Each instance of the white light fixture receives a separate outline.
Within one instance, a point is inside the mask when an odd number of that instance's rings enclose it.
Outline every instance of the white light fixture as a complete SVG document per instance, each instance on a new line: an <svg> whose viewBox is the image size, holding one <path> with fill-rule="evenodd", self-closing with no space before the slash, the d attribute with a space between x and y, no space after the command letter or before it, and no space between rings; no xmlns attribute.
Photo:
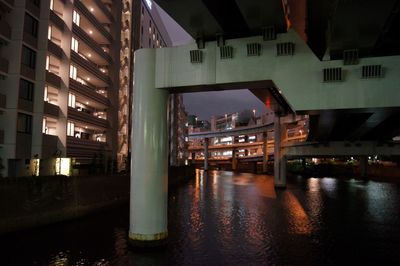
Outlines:
<svg viewBox="0 0 400 266"><path fill-rule="evenodd" d="M87 77L87 81L90 81L90 77Z"/></svg>
<svg viewBox="0 0 400 266"><path fill-rule="evenodd" d="M90 52L88 55L88 57L91 57L92 56Z"/></svg>
<svg viewBox="0 0 400 266"><path fill-rule="evenodd" d="M90 11L93 12L94 10L93 6L92 8L91 6Z"/></svg>
<svg viewBox="0 0 400 266"><path fill-rule="evenodd" d="M89 34L93 34L93 31L91 30L89 30Z"/></svg>

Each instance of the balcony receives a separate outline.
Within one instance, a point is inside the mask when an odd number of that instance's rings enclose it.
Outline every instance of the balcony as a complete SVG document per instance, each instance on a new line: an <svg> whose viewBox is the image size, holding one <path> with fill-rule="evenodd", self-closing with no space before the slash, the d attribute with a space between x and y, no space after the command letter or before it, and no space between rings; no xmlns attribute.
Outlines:
<svg viewBox="0 0 400 266"><path fill-rule="evenodd" d="M38 39L30 34L31 33L24 32L23 35L23 40L24 42L32 47L37 48Z"/></svg>
<svg viewBox="0 0 400 266"><path fill-rule="evenodd" d="M30 134L23 133L19 132L17 132L17 136L16 141L17 145L16 146L16 153L15 158L18 159L22 159L31 158L32 139L32 135Z"/></svg>
<svg viewBox="0 0 400 266"><path fill-rule="evenodd" d="M38 7L38 6L34 4L32 0L26 0L26 3L25 8L32 14L38 18L40 18L40 7Z"/></svg>
<svg viewBox="0 0 400 266"><path fill-rule="evenodd" d="M77 53L73 51L71 51L71 57L72 61L76 63L83 68L93 74L98 78L108 84L112 83L111 82L110 78L99 70L99 69L95 64L90 61L85 59Z"/></svg>
<svg viewBox="0 0 400 266"><path fill-rule="evenodd" d="M42 134L42 158L49 158L53 156L57 152L58 148L57 146L59 141L59 137L57 136L52 135Z"/></svg>
<svg viewBox="0 0 400 266"><path fill-rule="evenodd" d="M82 139L69 136L67 138L67 156L70 157L93 157L93 154L100 151L105 151L109 150L107 143L90 140Z"/></svg>
<svg viewBox="0 0 400 266"><path fill-rule="evenodd" d="M0 57L0 73L7 74L8 74L9 63L8 60L2 57Z"/></svg>
<svg viewBox="0 0 400 266"><path fill-rule="evenodd" d="M0 108L6 108L6 95L0 93Z"/></svg>
<svg viewBox="0 0 400 266"><path fill-rule="evenodd" d="M3 20L1 20L0 23L0 36L9 40L11 39L11 28L7 22Z"/></svg>
<svg viewBox="0 0 400 266"><path fill-rule="evenodd" d="M111 64L112 64L113 61L110 55L105 52L104 51L97 42L92 39L86 32L79 27L77 25L73 24L73 32L80 40L84 42L94 50L98 55L102 56L105 60Z"/></svg>
<svg viewBox="0 0 400 266"><path fill-rule="evenodd" d="M46 82L51 85L59 89L61 88L61 85L62 81L60 77L55 74L51 72L47 71L46 74Z"/></svg>
<svg viewBox="0 0 400 266"><path fill-rule="evenodd" d="M113 42L113 39L111 35L105 28L96 18L79 0L75 0L77 1L74 1L76 7L80 12L96 29L111 43Z"/></svg>
<svg viewBox="0 0 400 266"><path fill-rule="evenodd" d="M44 114L50 116L52 116L58 119L60 110L59 106L46 102L44 102Z"/></svg>
<svg viewBox="0 0 400 266"><path fill-rule="evenodd" d="M96 5L98 6L111 22L115 21L114 20L112 13L110 11L101 0L95 0Z"/></svg>
<svg viewBox="0 0 400 266"><path fill-rule="evenodd" d="M50 10L50 22L53 24L62 31L66 31L65 30L67 27L65 23L62 18L61 18L52 10Z"/></svg>
<svg viewBox="0 0 400 266"><path fill-rule="evenodd" d="M63 51L61 47L52 41L50 40L48 40L48 51L60 59L62 59L63 55Z"/></svg>
<svg viewBox="0 0 400 266"><path fill-rule="evenodd" d="M98 118L97 117L92 115L85 112L79 111L73 108L69 107L68 108L68 118L74 120L90 124L95 126L104 128L108 128L109 125L107 120Z"/></svg>
<svg viewBox="0 0 400 266"><path fill-rule="evenodd" d="M94 100L95 101L105 105L105 106L109 106L110 104L109 100L105 97L98 93L93 89L87 86L80 83L73 79L70 79L70 90L81 95L89 98Z"/></svg>

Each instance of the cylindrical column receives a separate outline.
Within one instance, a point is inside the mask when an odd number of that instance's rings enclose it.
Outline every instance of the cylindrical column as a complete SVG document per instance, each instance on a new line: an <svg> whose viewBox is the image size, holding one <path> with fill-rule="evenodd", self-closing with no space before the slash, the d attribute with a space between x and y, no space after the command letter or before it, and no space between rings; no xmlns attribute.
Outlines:
<svg viewBox="0 0 400 266"><path fill-rule="evenodd" d="M281 151L282 144L285 138L286 131L284 125L282 125L280 116L276 115L274 123L274 183L275 187L280 188L285 188L286 186L286 158L284 158L282 150Z"/></svg>
<svg viewBox="0 0 400 266"><path fill-rule="evenodd" d="M167 236L168 169L167 111L168 92L164 90L155 88L155 49L140 49L135 54L135 73L133 117L132 126L132 141L131 177L130 220L129 236L131 244L142 246L153 245L163 243Z"/></svg>
<svg viewBox="0 0 400 266"><path fill-rule="evenodd" d="M204 141L204 171L208 171L208 158L209 160L208 145L209 139L207 138L205 138Z"/></svg>
<svg viewBox="0 0 400 266"><path fill-rule="evenodd" d="M263 173L266 173L268 169L268 153L267 144L268 136L267 132L264 132L263 135Z"/></svg>

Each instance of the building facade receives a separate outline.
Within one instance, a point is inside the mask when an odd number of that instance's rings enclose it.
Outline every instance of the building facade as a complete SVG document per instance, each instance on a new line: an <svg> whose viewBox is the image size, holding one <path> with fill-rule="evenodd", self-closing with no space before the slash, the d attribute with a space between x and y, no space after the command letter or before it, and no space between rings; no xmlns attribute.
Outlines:
<svg viewBox="0 0 400 266"><path fill-rule="evenodd" d="M1 110L0 121L0 155L2 163L1 175L7 176L36 175L40 169L41 174L61 174L61 158L73 158L76 164L88 164L97 158L105 162L115 161L117 152L118 110L119 63L122 7L121 1L101 0L0 0L0 56L1 60L0 101ZM33 172L32 167L32 159L41 159L41 166L37 161Z"/></svg>

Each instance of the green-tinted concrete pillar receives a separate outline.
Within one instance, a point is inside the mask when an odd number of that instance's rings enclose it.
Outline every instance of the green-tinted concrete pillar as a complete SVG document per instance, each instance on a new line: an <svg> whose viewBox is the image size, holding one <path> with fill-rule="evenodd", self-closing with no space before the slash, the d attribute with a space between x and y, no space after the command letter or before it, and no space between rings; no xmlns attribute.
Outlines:
<svg viewBox="0 0 400 266"><path fill-rule="evenodd" d="M167 237L168 164L167 112L168 91L155 88L155 55L156 51L153 49L140 49L135 54L135 70L134 99L132 129L131 189L130 208L130 218L129 239L132 244L140 246L156 245L164 242Z"/></svg>
<svg viewBox="0 0 400 266"><path fill-rule="evenodd" d="M274 123L274 184L276 188L286 188L286 157L282 150L282 145L285 140L286 132L286 128L284 124L283 124L279 115L276 115Z"/></svg>

